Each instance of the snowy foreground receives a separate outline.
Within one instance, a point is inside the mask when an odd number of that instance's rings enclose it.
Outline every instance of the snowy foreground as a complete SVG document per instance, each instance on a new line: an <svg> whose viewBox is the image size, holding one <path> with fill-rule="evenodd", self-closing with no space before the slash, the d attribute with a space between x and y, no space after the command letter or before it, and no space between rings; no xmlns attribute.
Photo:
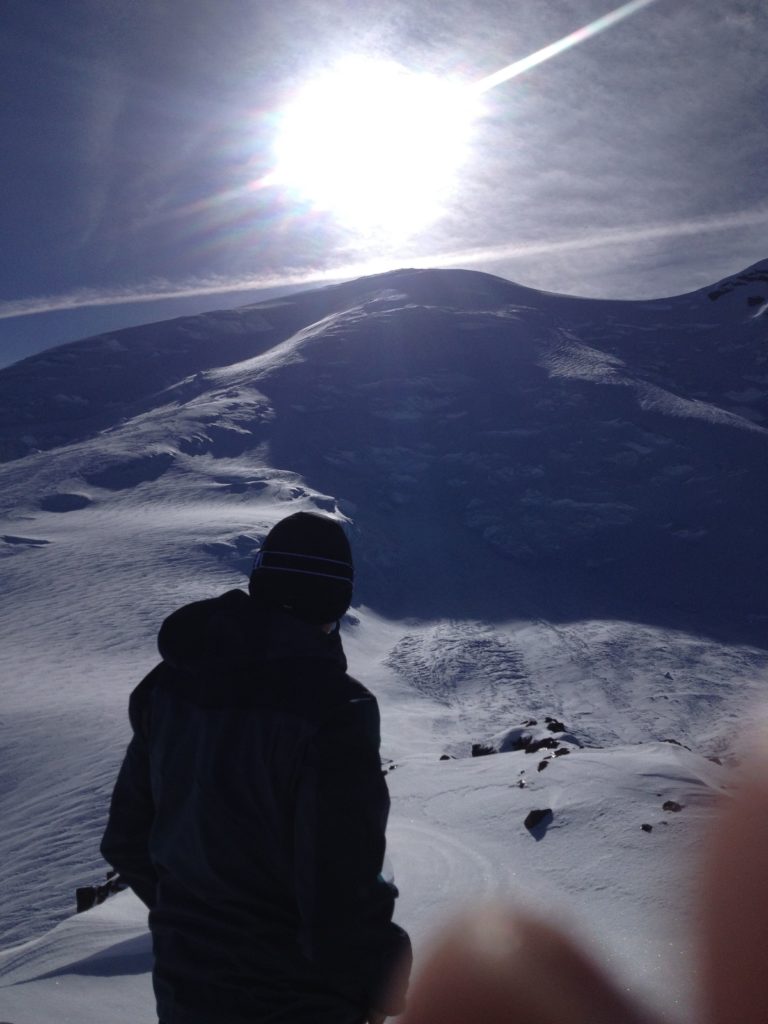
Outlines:
<svg viewBox="0 0 768 1024"><path fill-rule="evenodd" d="M461 907L502 897L524 903L588 938L598 958L624 981L628 990L648 993L668 1008L684 1005L691 972L686 909L687 871L696 860L697 836L722 775L712 763L666 743L583 752L552 761L544 772L535 771L540 756L517 752L467 761L404 760L389 774L395 810L389 834L390 856L403 892L399 917L419 946L440 921ZM56 1021L66 1024L154 1020L149 975L151 960L144 908L131 893L122 893L87 913L68 919L44 936L0 955L2 1013L15 1024ZM536 840L522 824L530 809L547 807L553 811L552 823ZM667 800L682 804L682 812L663 812ZM517 788L521 777L529 780L526 788ZM642 831L641 824L653 825L653 832Z"/></svg>
<svg viewBox="0 0 768 1024"><path fill-rule="evenodd" d="M127 738L127 693L155 662L154 637L162 618L182 603L243 585L259 539L275 521L298 509L324 509L348 524L359 570L357 600L342 629L351 671L378 695L382 710L384 764L392 796L388 856L401 892L397 919L412 933L418 961L434 928L464 906L502 899L525 904L583 936L606 968L677 1020L690 1020L692 884L704 829L768 681L766 580L760 563L766 539L765 319L761 268L719 285L716 300L701 292L659 303L600 303L543 295L478 274L390 275L277 303L94 339L25 361L0 375L15 410L0 426L7 463L0 465L1 670L0 1021L15 1024L152 1024L151 964L144 909L129 892L74 917L74 889L105 877L97 849L112 785ZM531 826L530 811L551 812Z"/></svg>

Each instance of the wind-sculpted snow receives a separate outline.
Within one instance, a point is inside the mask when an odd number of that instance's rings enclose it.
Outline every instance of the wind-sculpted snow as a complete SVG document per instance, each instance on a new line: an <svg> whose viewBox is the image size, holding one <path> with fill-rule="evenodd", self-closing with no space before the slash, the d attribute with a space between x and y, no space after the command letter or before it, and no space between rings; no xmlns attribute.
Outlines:
<svg viewBox="0 0 768 1024"><path fill-rule="evenodd" d="M627 963L653 987L669 935L661 913L683 899L671 891L672 851L687 857L719 769L704 757L733 758L768 676L766 555L768 341L750 282L655 303L602 302L538 293L480 273L403 271L235 311L140 328L63 347L1 371L0 592L2 703L0 718L0 892L4 945L30 939L72 912L74 889L104 877L97 843L127 732L128 692L156 662L155 635L161 620L178 605L244 584L260 541L273 522L300 508L321 510L348 525L356 560L355 604L343 627L351 670L376 692L382 704L383 750L393 797L392 844L405 921L419 936L458 899L533 892L595 920L603 913ZM18 987L0 990L0 1015L18 1024L49 1018L47 998L65 992L71 1020L104 1019L98 997L90 1007L85 982L115 963L146 964L135 915L97 909L106 932L94 940L77 920L12 957ZM565 725L556 748L541 747L549 717ZM132 974L119 998L132 1007L140 982ZM551 813L533 832L524 822L536 810ZM665 799L685 807L674 820L661 809ZM472 748L505 752L476 759Z"/></svg>
<svg viewBox="0 0 768 1024"><path fill-rule="evenodd" d="M649 738L672 741L727 758L733 751L733 742L768 677L768 653L758 649L729 645L685 633L613 621L594 620L563 624L541 621L492 625L459 620L415 627L403 633L387 655L385 664L415 692L431 699L437 705L440 751L466 758L473 743L498 745L498 735L534 719L542 724L553 713L566 721L581 745L601 748L624 742L646 742Z"/></svg>

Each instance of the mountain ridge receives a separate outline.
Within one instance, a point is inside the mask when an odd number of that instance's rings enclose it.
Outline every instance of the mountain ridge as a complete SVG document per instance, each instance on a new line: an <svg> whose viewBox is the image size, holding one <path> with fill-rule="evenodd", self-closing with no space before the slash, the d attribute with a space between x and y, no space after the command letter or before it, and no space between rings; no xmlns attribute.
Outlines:
<svg viewBox="0 0 768 1024"><path fill-rule="evenodd" d="M234 309L216 311L120 330L61 345L0 369L0 462L19 458L38 448L46 449L81 439L113 424L115 419L139 410L143 401L187 376L254 357L283 342L293 334L341 310L362 307L372 313L405 305L482 312L520 306L555 319L597 319L609 324L619 315L651 314L670 304L681 306L706 296L709 302L746 287L751 291L746 300L751 319L763 315L751 288L768 280L768 259L710 287L667 300L619 300L589 299L538 291L491 275L469 270L397 270ZM101 393L119 380L121 395L106 407L92 408ZM763 302L768 307L768 284Z"/></svg>

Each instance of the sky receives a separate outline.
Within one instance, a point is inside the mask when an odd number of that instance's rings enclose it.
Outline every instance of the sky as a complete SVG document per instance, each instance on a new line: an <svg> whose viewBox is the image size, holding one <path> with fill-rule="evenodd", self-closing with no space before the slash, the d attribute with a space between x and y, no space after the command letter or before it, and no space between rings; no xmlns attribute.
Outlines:
<svg viewBox="0 0 768 1024"><path fill-rule="evenodd" d="M280 293L402 266L462 266L493 273L532 287L598 297L643 298L682 293L706 285L768 257L768 60L768 7L763 0L634 0L617 20L508 78L493 75L608 15L618 0L416 0L352 4L344 0L5 0L0 11L0 261L0 366L60 342L139 323L261 300ZM369 91L380 70L379 93Z"/></svg>

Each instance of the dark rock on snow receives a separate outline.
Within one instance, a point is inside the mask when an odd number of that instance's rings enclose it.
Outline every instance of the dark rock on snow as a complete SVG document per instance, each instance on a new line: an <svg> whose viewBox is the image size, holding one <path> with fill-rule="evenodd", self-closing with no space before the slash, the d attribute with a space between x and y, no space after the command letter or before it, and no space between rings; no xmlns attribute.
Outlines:
<svg viewBox="0 0 768 1024"><path fill-rule="evenodd" d="M551 809L534 809L529 812L524 821L524 826L537 841L543 838L547 829L552 822L554 817Z"/></svg>

